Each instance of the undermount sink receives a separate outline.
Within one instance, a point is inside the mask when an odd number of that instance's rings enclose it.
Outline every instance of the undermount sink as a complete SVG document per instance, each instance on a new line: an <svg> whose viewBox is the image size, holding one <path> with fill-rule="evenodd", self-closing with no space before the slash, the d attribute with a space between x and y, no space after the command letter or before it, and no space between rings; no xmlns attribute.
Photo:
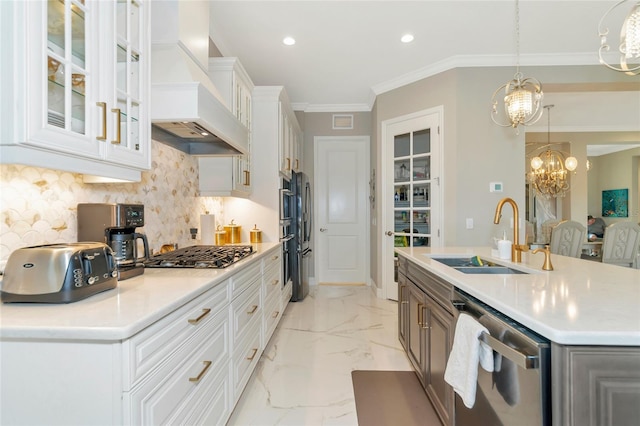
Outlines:
<svg viewBox="0 0 640 426"><path fill-rule="evenodd" d="M430 257L432 259L466 274L527 274L527 272L522 271L494 263L494 262L482 259L482 266L473 265L471 261L472 257Z"/></svg>
<svg viewBox="0 0 640 426"><path fill-rule="evenodd" d="M466 274L528 274L525 272L507 267L501 266L469 266L467 267L453 267L457 270Z"/></svg>

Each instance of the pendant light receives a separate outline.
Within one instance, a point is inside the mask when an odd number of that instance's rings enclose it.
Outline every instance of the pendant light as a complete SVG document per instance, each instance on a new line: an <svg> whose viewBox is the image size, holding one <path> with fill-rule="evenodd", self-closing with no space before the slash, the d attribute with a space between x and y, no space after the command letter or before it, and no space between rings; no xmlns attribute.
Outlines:
<svg viewBox="0 0 640 426"><path fill-rule="evenodd" d="M636 75L640 74L640 2L634 1L622 0L610 8L601 19L598 26L598 31L600 38L601 44L598 51L600 63L615 71L622 72L629 75ZM615 19L612 16L615 12L624 11L622 5L626 3L631 3L631 8L621 26L619 44L616 52L619 56L618 60L619 64L613 65L607 62L606 58L614 59L616 55L605 55L611 50L607 38L609 34L609 29L605 25L605 21L609 18Z"/></svg>

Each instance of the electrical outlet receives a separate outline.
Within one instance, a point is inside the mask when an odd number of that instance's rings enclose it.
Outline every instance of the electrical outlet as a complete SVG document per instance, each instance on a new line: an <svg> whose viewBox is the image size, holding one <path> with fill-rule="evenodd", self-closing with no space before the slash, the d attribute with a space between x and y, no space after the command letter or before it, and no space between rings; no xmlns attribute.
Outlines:
<svg viewBox="0 0 640 426"><path fill-rule="evenodd" d="M466 218L466 229L473 229L474 225L473 220L473 218Z"/></svg>

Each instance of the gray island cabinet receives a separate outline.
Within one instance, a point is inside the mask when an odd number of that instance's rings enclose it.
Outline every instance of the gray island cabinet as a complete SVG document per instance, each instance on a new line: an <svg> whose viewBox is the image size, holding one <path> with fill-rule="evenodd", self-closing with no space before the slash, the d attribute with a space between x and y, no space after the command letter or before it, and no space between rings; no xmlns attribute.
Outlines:
<svg viewBox="0 0 640 426"><path fill-rule="evenodd" d="M456 425L456 398L452 389L443 379L445 366L452 344L456 318L453 293L460 290L549 341L551 348L551 365L549 391L552 426L637 425L640 418L640 285L640 270L604 264L561 256L553 256L554 271L542 271L543 256L524 252L522 264L501 260L487 247L454 247L438 248L416 247L412 248L396 248L398 255L398 310L399 338L430 400L444 425ZM476 256L526 273L522 274L466 274L433 259L441 257L471 257Z"/></svg>

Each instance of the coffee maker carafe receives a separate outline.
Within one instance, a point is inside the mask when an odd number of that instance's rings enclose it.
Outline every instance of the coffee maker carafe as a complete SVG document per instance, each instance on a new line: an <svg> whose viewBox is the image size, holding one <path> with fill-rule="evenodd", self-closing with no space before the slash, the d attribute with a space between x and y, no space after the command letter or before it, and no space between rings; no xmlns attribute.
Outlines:
<svg viewBox="0 0 640 426"><path fill-rule="evenodd" d="M144 234L136 232L136 228L144 226L144 205L136 204L88 203L78 205L78 242L92 241L103 242L110 246L114 252L118 274L118 279L122 280L142 274L144 270L143 262L149 258L149 249L147 239ZM143 253L138 253L138 240L142 241Z"/></svg>

